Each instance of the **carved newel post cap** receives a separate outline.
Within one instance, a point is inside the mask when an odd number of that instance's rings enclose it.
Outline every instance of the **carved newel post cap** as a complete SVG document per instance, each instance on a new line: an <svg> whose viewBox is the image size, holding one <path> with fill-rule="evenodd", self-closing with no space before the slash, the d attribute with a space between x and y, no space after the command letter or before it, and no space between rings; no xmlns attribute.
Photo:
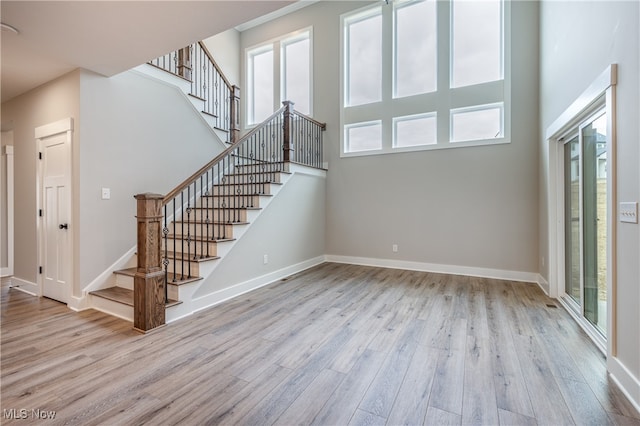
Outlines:
<svg viewBox="0 0 640 426"><path fill-rule="evenodd" d="M148 200L163 199L165 195L160 194L150 193L141 193L143 194L138 194L134 196L135 199L140 200Z"/></svg>

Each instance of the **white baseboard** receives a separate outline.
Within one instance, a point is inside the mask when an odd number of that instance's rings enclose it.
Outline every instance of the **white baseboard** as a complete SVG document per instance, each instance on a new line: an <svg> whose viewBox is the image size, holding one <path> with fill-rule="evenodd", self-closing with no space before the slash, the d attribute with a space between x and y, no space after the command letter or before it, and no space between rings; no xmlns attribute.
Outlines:
<svg viewBox="0 0 640 426"><path fill-rule="evenodd" d="M537 278L536 282L543 292L548 296L549 296L549 284L545 278L541 275L536 273L537 277Z"/></svg>
<svg viewBox="0 0 640 426"><path fill-rule="evenodd" d="M193 307L192 312L196 312L216 305L251 291L267 285L286 277L300 272L325 262L325 256L318 256L318 257L307 260L258 277L232 286L198 298L193 300Z"/></svg>
<svg viewBox="0 0 640 426"><path fill-rule="evenodd" d="M633 375L624 364L622 364L618 358L609 355L607 362L608 371L612 379L618 386L623 393L629 400L637 411L640 412L640 380Z"/></svg>
<svg viewBox="0 0 640 426"><path fill-rule="evenodd" d="M332 255L325 255L326 261L330 262L389 268L457 275L470 276L522 282L538 283L539 274L531 272L514 271L451 265L447 265L398 260Z"/></svg>
<svg viewBox="0 0 640 426"><path fill-rule="evenodd" d="M39 292L39 288L37 284L20 278L15 277L11 277L9 281L10 281L10 288L18 290L33 296L38 296Z"/></svg>
<svg viewBox="0 0 640 426"><path fill-rule="evenodd" d="M2 267L4 268L0 268L0 277L8 277L13 275L13 271L11 267Z"/></svg>

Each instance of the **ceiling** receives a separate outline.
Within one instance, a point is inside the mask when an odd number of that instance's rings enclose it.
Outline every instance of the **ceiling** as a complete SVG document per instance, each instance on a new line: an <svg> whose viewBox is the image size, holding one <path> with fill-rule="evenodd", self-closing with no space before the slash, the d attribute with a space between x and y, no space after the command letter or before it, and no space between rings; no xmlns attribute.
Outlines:
<svg viewBox="0 0 640 426"><path fill-rule="evenodd" d="M295 2L295 0L271 1L267 0L150 1L2 1L0 3L1 21L18 29L19 34L1 31L1 98L3 102L77 68L84 68L106 76L111 76L139 65L149 60L272 12Z"/></svg>

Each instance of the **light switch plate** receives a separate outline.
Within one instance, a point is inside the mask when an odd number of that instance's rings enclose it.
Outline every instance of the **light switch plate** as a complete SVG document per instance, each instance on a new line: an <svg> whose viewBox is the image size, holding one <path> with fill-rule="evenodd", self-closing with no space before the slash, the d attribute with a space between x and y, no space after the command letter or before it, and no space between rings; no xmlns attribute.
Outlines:
<svg viewBox="0 0 640 426"><path fill-rule="evenodd" d="M621 202L619 209L619 216L620 222L634 223L638 224L638 202Z"/></svg>
<svg viewBox="0 0 640 426"><path fill-rule="evenodd" d="M102 188L102 198L103 200L107 200L110 199L110 188Z"/></svg>

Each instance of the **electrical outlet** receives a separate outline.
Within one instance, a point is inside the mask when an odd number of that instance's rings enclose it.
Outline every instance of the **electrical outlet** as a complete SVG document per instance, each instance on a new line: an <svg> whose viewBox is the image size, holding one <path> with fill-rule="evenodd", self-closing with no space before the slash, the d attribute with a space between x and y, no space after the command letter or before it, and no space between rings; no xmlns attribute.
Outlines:
<svg viewBox="0 0 640 426"><path fill-rule="evenodd" d="M110 188L102 188L101 196L102 200L106 200L110 199Z"/></svg>
<svg viewBox="0 0 640 426"><path fill-rule="evenodd" d="M397 244L393 244L392 246L392 250L394 253L398 252L398 246Z"/></svg>
<svg viewBox="0 0 640 426"><path fill-rule="evenodd" d="M264 265L268 264L269 259L268 258L268 254L264 254L263 257L263 264L266 264Z"/></svg>

